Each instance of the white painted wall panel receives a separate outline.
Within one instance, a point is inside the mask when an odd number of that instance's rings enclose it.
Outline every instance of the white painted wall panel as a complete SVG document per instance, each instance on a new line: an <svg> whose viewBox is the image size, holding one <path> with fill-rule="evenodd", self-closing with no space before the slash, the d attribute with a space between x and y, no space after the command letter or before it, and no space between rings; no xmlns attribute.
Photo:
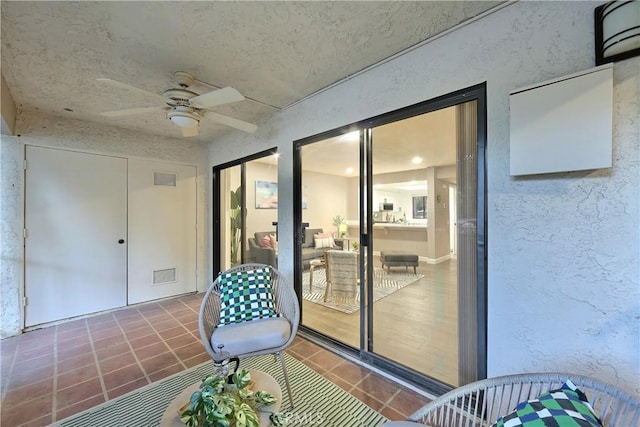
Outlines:
<svg viewBox="0 0 640 427"><path fill-rule="evenodd" d="M577 75L563 77L556 81L544 82L534 86L516 90L510 94L510 174L514 176L595 169L611 167L612 161L612 114L613 66L609 64Z"/></svg>

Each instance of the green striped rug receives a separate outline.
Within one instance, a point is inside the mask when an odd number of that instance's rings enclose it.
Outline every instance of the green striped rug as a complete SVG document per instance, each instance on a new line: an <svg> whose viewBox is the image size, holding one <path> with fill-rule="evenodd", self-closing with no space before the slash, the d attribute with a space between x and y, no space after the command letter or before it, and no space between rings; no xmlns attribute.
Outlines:
<svg viewBox="0 0 640 427"><path fill-rule="evenodd" d="M317 426L328 427L364 427L377 426L388 420L384 417L342 389L289 355L285 354L288 371L296 406L289 414L289 427ZM212 371L212 362L205 363L144 387L52 424L61 427L158 427L164 412L171 400L187 387L199 381ZM241 363L241 368L261 370L273 376L279 383L283 391L282 408L290 408L290 404L279 362L271 355L244 359Z"/></svg>

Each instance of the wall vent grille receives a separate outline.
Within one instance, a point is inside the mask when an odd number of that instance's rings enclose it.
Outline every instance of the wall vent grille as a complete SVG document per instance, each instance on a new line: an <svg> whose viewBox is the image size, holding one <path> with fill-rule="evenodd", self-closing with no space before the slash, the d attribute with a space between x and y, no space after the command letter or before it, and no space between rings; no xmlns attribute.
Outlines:
<svg viewBox="0 0 640 427"><path fill-rule="evenodd" d="M177 182L177 178L176 174L159 172L154 172L154 185L159 186L170 186L175 187Z"/></svg>
<svg viewBox="0 0 640 427"><path fill-rule="evenodd" d="M155 285L169 283L176 281L177 273L177 268L171 268L167 269L157 270L153 271L153 284Z"/></svg>

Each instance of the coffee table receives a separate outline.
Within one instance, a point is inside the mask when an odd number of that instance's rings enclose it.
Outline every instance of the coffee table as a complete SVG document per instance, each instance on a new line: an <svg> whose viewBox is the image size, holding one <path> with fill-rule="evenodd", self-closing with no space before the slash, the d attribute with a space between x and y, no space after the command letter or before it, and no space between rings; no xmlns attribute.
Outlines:
<svg viewBox="0 0 640 427"><path fill-rule="evenodd" d="M280 408L282 400L282 392L280 387L276 380L270 375L264 372L257 370L249 370L251 378L254 383L253 390L270 392L276 399L276 403L264 408L265 412L258 412L260 422L260 426L270 426L269 415L273 412L277 412ZM191 395L200 387L201 381L190 386L179 394L176 398L174 398L165 411L159 427L186 427L181 421L178 411L181 407L190 400Z"/></svg>

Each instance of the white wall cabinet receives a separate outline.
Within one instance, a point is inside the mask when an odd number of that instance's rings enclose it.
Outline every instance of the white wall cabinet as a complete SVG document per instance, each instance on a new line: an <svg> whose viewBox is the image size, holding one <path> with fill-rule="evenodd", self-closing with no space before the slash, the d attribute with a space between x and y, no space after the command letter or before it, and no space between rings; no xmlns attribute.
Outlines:
<svg viewBox="0 0 640 427"><path fill-rule="evenodd" d="M584 170L612 167L612 124L613 70L612 63L579 73L512 91L510 95L510 174L514 176Z"/></svg>

